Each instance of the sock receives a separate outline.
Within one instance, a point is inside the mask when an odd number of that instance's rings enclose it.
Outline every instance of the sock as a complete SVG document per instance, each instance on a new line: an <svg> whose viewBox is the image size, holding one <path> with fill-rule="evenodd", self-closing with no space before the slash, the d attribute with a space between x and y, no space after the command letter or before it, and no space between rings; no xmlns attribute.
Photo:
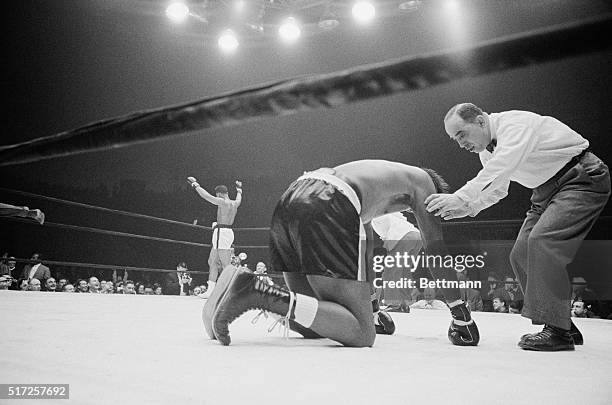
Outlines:
<svg viewBox="0 0 612 405"><path fill-rule="evenodd" d="M294 314L294 321L299 324L307 328L310 328L315 318L316 314L318 310L318 300L312 297L300 294L296 294L296 300Z"/></svg>

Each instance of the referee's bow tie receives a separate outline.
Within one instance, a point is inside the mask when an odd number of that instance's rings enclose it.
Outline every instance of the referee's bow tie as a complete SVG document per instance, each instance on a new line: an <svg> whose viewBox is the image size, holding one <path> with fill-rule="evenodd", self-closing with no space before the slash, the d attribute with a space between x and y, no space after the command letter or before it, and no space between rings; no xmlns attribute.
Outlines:
<svg viewBox="0 0 612 405"><path fill-rule="evenodd" d="M491 153L493 153L494 150L497 145L497 141L496 139L492 139L490 143L486 146L486 149Z"/></svg>

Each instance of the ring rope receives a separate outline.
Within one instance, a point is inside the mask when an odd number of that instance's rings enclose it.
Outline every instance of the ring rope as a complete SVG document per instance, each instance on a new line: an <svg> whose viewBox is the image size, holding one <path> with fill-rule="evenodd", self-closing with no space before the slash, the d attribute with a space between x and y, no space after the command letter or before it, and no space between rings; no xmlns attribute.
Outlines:
<svg viewBox="0 0 612 405"><path fill-rule="evenodd" d="M52 222L45 222L44 225L52 228L67 229L106 235L113 236L128 237L132 238L160 242L164 242L199 247L212 248L211 244L202 243L164 238L122 232L90 227ZM16 222L21 222L39 226L37 223L25 218L15 217L0 217L0 219L3 219ZM249 245L235 245L235 249L255 249L260 248L267 249L269 246Z"/></svg>
<svg viewBox="0 0 612 405"><path fill-rule="evenodd" d="M176 273L177 269L164 269L128 266L110 265L76 262L72 262L48 260L36 261L30 259L20 258L12 258L10 259L20 263L37 264L35 263L41 263L46 265L59 266L63 266L80 268L104 270L118 270L151 272ZM263 274L263 276L278 277L283 277L282 273L267 272ZM185 273L194 274L209 274L209 271L193 270L189 270Z"/></svg>
<svg viewBox="0 0 612 405"><path fill-rule="evenodd" d="M301 77L253 87L179 105L138 112L93 123L80 128L15 144L0 147L0 166L7 166L80 153L105 150L148 142L157 139L174 137L198 130L225 127L269 116L281 116L314 109L329 108L401 92L413 91L456 80L609 49L612 45L606 32L612 32L612 13L606 13L600 17L533 30L479 43L469 47L447 50L396 60L353 68L333 73Z"/></svg>
<svg viewBox="0 0 612 405"><path fill-rule="evenodd" d="M54 197L51 197L18 190L2 188L0 186L0 192L10 193L31 198L35 198L54 202L76 207L92 209L104 212L127 216L135 218L146 219L176 225L188 226L194 228L199 228L208 230L212 230L211 227L200 225L196 225L184 222L178 221L152 216L125 211L107 208L83 203L66 200Z"/></svg>
<svg viewBox="0 0 612 405"><path fill-rule="evenodd" d="M86 208L135 218L144 219L175 225L207 230L212 230L212 227L201 225L196 225L189 223L158 217L148 215L113 209L68 200L17 190L4 188L0 187L0 192L4 192L31 198L35 198L77 207L82 208ZM267 231L270 229L265 227L258 228L231 228L236 231Z"/></svg>

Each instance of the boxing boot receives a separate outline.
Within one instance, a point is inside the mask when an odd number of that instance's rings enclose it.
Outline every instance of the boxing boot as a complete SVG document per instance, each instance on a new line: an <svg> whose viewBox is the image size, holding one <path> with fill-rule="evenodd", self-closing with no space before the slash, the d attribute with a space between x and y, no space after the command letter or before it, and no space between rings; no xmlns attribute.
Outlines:
<svg viewBox="0 0 612 405"><path fill-rule="evenodd" d="M292 317L295 306L295 294L285 289L275 285L269 285L264 279L245 268L238 268L233 267L225 269L218 281L215 292L208 301L206 305L210 304L213 308L212 323L212 330L216 338L224 345L228 345L232 342L229 333L229 325L238 317L249 310L258 309L265 310L284 317L288 320Z"/></svg>

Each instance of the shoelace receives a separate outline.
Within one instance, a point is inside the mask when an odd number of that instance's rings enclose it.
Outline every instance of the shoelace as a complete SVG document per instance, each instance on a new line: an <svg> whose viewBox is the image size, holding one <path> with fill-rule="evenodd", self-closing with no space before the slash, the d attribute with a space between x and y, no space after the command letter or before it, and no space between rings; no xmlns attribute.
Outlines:
<svg viewBox="0 0 612 405"><path fill-rule="evenodd" d="M542 331L537 333L530 337L530 339L535 340L542 340L551 338L553 334L553 331L547 326L546 325Z"/></svg>
<svg viewBox="0 0 612 405"><path fill-rule="evenodd" d="M266 320L269 316L268 312L264 310L260 310L260 311L251 321L252 324L255 325L257 323L261 316L265 316L264 317Z"/></svg>
<svg viewBox="0 0 612 405"><path fill-rule="evenodd" d="M279 325L284 338L288 339L289 335L290 326L289 321L291 314L294 308L296 296L294 292L290 292L290 297L289 310L285 316L280 316L276 318L274 322L268 329L268 333L271 333ZM274 314L268 313L268 311L262 310L251 320L251 324L256 324L262 315L266 319L271 316L274 317Z"/></svg>
<svg viewBox="0 0 612 405"><path fill-rule="evenodd" d="M292 292L289 292L290 296L289 308L287 314L283 317L278 318L268 330L268 332L272 332L276 326L276 325L280 325L282 329L284 338L288 340L290 327L289 321L295 305L296 301L296 294Z"/></svg>
<svg viewBox="0 0 612 405"><path fill-rule="evenodd" d="M275 322L268 328L268 332L270 333L275 329L277 325L280 325L281 330L280 328L282 334L284 338L288 339L288 335L290 327L289 326L289 321L287 317L280 317L275 320Z"/></svg>

